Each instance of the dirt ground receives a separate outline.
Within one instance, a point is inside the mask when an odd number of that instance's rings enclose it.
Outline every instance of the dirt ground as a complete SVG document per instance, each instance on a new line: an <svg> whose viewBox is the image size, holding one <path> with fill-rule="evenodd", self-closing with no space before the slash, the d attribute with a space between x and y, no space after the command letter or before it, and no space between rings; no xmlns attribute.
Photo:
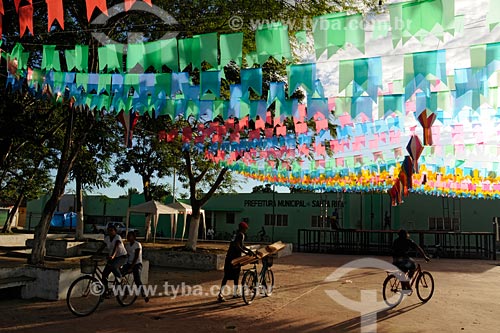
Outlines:
<svg viewBox="0 0 500 333"><path fill-rule="evenodd" d="M217 303L214 296L207 294L211 286L219 284L223 272L207 272L154 268L150 272L150 284L158 284L162 289L165 281L171 284L201 285L205 294L173 297L155 297L147 304L141 299L130 307L122 308L112 299L106 300L92 316L77 319L67 309L65 301L54 302L18 300L0 300L0 332L7 332L221 332L361 332L360 313L345 308L329 297L325 291L334 290L355 301L360 301L361 290L378 290L379 295L386 272L375 269L357 269L342 277L339 281L324 282L338 267L362 257L312 254L295 254L276 261L273 267L276 289L271 297L257 297L253 304L246 306L241 299L230 299L224 303ZM377 332L498 332L500 324L500 288L499 284L500 268L496 262L464 260L435 260L428 264L423 263L423 268L431 272L435 278L436 288L433 298L427 304L422 304L415 294L408 297L397 308L377 313ZM388 261L388 257L378 258Z"/></svg>

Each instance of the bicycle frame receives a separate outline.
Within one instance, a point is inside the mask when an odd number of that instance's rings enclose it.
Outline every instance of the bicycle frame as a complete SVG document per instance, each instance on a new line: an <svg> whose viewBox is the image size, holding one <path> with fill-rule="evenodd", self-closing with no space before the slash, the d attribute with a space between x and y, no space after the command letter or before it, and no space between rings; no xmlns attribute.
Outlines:
<svg viewBox="0 0 500 333"><path fill-rule="evenodd" d="M419 276L420 276L422 272L420 264L417 264L417 267L413 276L410 283L411 287L413 287L418 277ZM408 273L406 273L406 276L408 276Z"/></svg>
<svg viewBox="0 0 500 333"><path fill-rule="evenodd" d="M103 269L102 269L97 265L96 264L96 268L92 274L86 274L84 275L89 275L97 279L104 285L103 280ZM113 285L116 278L113 273L114 280L108 280L108 286L105 286L108 287L111 285ZM123 277L126 277L127 274L123 274L122 278ZM98 262L100 261L95 260ZM106 264L107 266L107 263Z"/></svg>
<svg viewBox="0 0 500 333"><path fill-rule="evenodd" d="M263 284L263 281L265 281L265 274L268 269L267 261L266 260L262 260L262 268L259 273L257 266L258 262L259 261L255 261L253 264L253 267L249 269L244 270L247 271L253 271L257 272L258 280L258 284L261 285Z"/></svg>

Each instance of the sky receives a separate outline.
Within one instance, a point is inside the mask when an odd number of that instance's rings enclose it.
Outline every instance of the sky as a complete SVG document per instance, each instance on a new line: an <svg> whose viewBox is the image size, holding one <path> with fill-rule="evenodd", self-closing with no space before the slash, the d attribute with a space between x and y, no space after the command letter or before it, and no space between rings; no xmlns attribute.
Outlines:
<svg viewBox="0 0 500 333"><path fill-rule="evenodd" d="M368 23L367 30L366 50L364 54L354 48L340 51L328 60L324 54L318 61L312 52L300 55L302 62L317 62L318 77L322 82L326 97L339 96L338 85L338 74L339 60L381 56L384 75L384 84L399 79L403 79L403 55L407 53L443 49L447 49L447 74L452 74L454 69L470 67L469 46L476 44L500 41L500 26L490 32L487 26L486 17L490 0L455 0L455 15L465 15L464 30L463 34L458 36L446 36L444 42L432 36L427 37L422 43L416 40L410 40L404 46L398 45L394 50L390 33L387 38L372 40ZM103 194L113 198L125 194L126 190L113 184L109 188L92 190L91 194ZM241 176L237 176L238 182L242 189L237 192L246 193L252 192L252 187L263 184L257 181L245 179ZM142 182L138 175L130 173L122 177L129 180L129 187L137 188L141 192ZM378 15L375 20L388 20L390 15ZM286 193L290 190L285 187L275 187L278 192ZM172 178L167 178L160 181L172 184ZM74 191L74 184L69 184L68 192ZM402 1L388 1L388 3L400 2Z"/></svg>
<svg viewBox="0 0 500 333"><path fill-rule="evenodd" d="M122 195L127 195L127 188L136 188L142 194L142 180L137 174L130 172L122 176L123 179L127 179L129 183L126 188L121 188L115 184L111 184L109 188L95 189L89 192L89 194L98 195L105 195L112 198L118 197ZM242 188L238 189L234 189L239 193L251 193L253 187L265 184L251 179L247 179L238 174L235 174L237 180L237 184ZM179 197L181 192L187 193L187 191L181 188L181 185L177 179L176 184L176 197ZM173 185L173 177L167 177L158 181L164 184L170 184L171 188ZM75 193L75 186L74 182L70 182L67 187L66 193ZM276 186L276 191L280 193L289 193L289 187Z"/></svg>

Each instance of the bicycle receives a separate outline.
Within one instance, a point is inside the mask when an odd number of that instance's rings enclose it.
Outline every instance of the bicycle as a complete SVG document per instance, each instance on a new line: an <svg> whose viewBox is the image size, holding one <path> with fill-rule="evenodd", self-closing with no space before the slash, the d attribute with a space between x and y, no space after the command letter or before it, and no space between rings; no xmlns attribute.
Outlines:
<svg viewBox="0 0 500 333"><path fill-rule="evenodd" d="M251 264L253 263L253 267L249 269L245 270L242 279L242 297L244 302L248 305L252 303L259 289L263 289L264 293L266 297L270 297L272 295L274 287L274 274L271 268L273 264L273 259L270 255L266 257L262 258L262 268L259 274L258 272L257 265L258 261L257 257Z"/></svg>
<svg viewBox="0 0 500 333"><path fill-rule="evenodd" d="M400 304L405 293L403 292L402 287L401 280L408 280L408 273L404 273L399 270L397 271L386 272L388 275L383 283L383 298L386 304L391 308L392 308ZM417 264L417 267L413 277L410 283L411 290L408 296L410 296L413 292L413 287L416 283L416 292L419 299L424 303L428 302L432 298L434 291L434 279L430 272L422 270L420 264Z"/></svg>
<svg viewBox="0 0 500 333"><path fill-rule="evenodd" d="M102 280L102 271L98 265L103 259L91 258L89 259L81 259L80 262L81 271L84 275L73 281L68 290L66 300L69 310L75 315L81 317L90 315L98 308L99 304L103 302L106 297L104 284ZM116 280L107 282L113 286L107 293L115 291L117 302L122 306L130 306L136 301L137 295L134 291L134 280L130 273L122 276L121 285ZM122 286L117 290L116 286Z"/></svg>
<svg viewBox="0 0 500 333"><path fill-rule="evenodd" d="M257 235L249 236L247 241L256 243L260 242L265 243L270 243L271 241L270 237L266 235L256 234Z"/></svg>

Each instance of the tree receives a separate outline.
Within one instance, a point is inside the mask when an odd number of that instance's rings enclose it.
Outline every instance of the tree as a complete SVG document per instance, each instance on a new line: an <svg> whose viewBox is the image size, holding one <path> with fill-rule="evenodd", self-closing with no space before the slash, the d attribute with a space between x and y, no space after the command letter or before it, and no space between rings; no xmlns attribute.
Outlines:
<svg viewBox="0 0 500 333"><path fill-rule="evenodd" d="M178 22L176 29L181 32L181 38L209 32L229 33L233 32L228 23L232 16L237 15L247 24L243 26L244 37L244 52L255 49L254 32L250 22L261 21L300 20L340 9L353 9L344 2L316 1L312 2L268 1L256 2L215 0L209 1L204 0L195 2L175 1L169 1L167 6L166 2L158 1L156 5L165 6ZM196 251L200 217L200 210L213 194L217 192L223 184L231 185L229 170L205 159L199 148L192 144L174 144L168 143L168 154L163 161L178 171L179 177L189 191L189 196L193 212L191 218L187 249ZM151 152L151 148L159 129L170 131L190 127L194 131L199 124L198 120L188 119L167 119L163 125L162 121L155 124L163 126L149 133L150 139L146 142L139 137L135 142L134 159L143 161ZM263 70L264 89L263 96L266 96L270 81L285 81L286 75L286 61L280 62L271 58L262 66ZM240 82L239 69L233 62L224 68L226 79L222 82L221 96L228 97L230 84ZM195 85L199 82L199 70L188 69ZM371 5L379 1L363 1L360 6ZM203 64L203 71L211 67L207 64ZM183 163L179 166L179 156L183 156ZM152 173L141 171L140 175ZM142 182L147 185L147 176ZM300 94L292 96L300 98ZM162 169L156 168L151 168L158 171ZM144 186L146 195L147 186ZM257 97L252 94L252 99ZM223 122L223 118L217 120Z"/></svg>
<svg viewBox="0 0 500 333"><path fill-rule="evenodd" d="M8 93L5 89L1 89L0 108L0 133L3 133L0 137L0 190L2 201L8 203L13 206L8 215L2 230L3 233L10 232L13 219L22 203L27 200L37 198L51 187L50 174L50 151L47 147L47 140L60 128L59 123L50 128L44 128L41 124L53 120L52 105L40 105L28 94Z"/></svg>
<svg viewBox="0 0 500 333"><path fill-rule="evenodd" d="M89 134L86 141L78 154L77 159L71 171L70 180L75 180L76 190L76 210L78 217L75 238L79 240L83 239L84 228L83 195L84 190L88 191L94 188L108 187L112 172L112 163L115 156L119 156L123 151L121 142L118 136L118 123L114 117L101 117L95 124L93 129Z"/></svg>
<svg viewBox="0 0 500 333"><path fill-rule="evenodd" d="M206 32L232 32L228 24L229 18L236 14L242 17L246 23L254 19L268 19L273 20L309 17L338 9L344 2L315 1L309 2L269 1L262 1L258 4L246 1L205 0L193 2L175 1L160 1L156 4L168 10L179 22L175 29L182 32L180 38ZM95 113L85 108L76 109L70 101L66 100L54 109L65 123L64 132L59 142L53 142L53 150L57 157L57 170L52 193L45 207L39 224L36 228L34 246L29 262L42 265L46 237L52 215L60 198L63 194L70 172L73 168L81 151L81 147L86 145L89 135L98 121ZM42 44L74 45L75 41L90 46L89 53L90 72L97 72L97 41L92 39L88 32L97 30L87 22L85 2L81 1L66 2L65 31L46 34L39 34L24 39L29 49L38 49L30 60L30 65L39 65L41 56L40 48ZM182 150L182 154L173 155L169 158L178 158L183 155L183 162L187 167L184 171L189 182L190 196L195 210L194 217L198 216L202 205L214 193L227 176L227 169L213 166L208 169L201 155L191 148ZM149 17L135 13L123 13L110 19L104 27L99 27L99 31L106 31L110 37L126 39L126 32L133 26L148 26L144 34L144 40L151 40L163 34L168 27L164 27L159 20L149 20ZM14 43L19 40L12 31L17 31L17 16L8 14L4 19L4 26L8 32L7 49L11 48ZM46 8L42 2L35 7L35 31L44 31L47 23ZM200 182L214 171L214 182L205 195L200 197L199 186ZM249 26L244 28L245 38L245 50L253 49L253 33ZM196 246L196 232L190 233L188 247L194 250ZM144 177L143 184L146 190L145 195L150 196L151 181ZM236 82L227 72L225 85ZM196 231L199 219L194 218L191 228ZM147 140L144 145L154 147L155 141ZM176 166L180 161L170 161L170 165ZM55 124L47 123L45 128L52 128ZM123 1L112 1L112 5ZM199 161L201 167L194 166ZM147 154L148 150L144 148L143 153ZM373 3L373 1L366 1L362 3ZM281 70L285 66L280 64Z"/></svg>
<svg viewBox="0 0 500 333"><path fill-rule="evenodd" d="M271 184L266 184L264 185L260 185L253 187L252 192L253 193L278 193L273 189Z"/></svg>

